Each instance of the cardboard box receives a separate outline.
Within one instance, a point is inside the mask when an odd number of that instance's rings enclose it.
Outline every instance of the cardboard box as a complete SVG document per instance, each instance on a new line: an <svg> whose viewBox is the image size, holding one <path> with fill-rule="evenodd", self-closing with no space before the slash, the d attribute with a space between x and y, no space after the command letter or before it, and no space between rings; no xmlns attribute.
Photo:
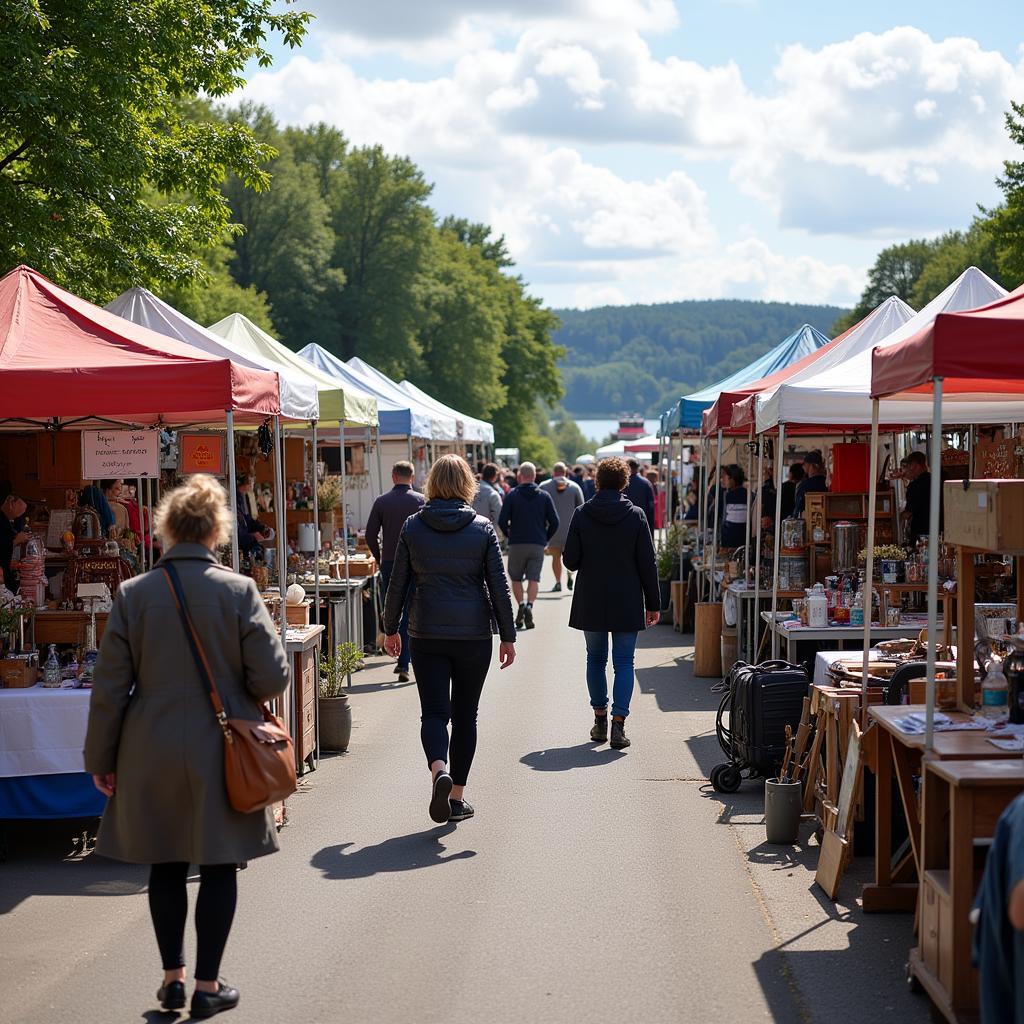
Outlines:
<svg viewBox="0 0 1024 1024"><path fill-rule="evenodd" d="M992 480L982 479L964 482L960 481L946 481L943 486L944 514L944 538L946 542L1003 554L1024 554L1024 479Z"/></svg>

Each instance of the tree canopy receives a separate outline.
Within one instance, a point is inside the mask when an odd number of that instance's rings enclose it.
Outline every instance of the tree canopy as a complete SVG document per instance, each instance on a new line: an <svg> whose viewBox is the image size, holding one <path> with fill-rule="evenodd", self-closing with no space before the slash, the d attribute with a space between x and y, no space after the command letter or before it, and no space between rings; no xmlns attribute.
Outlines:
<svg viewBox="0 0 1024 1024"><path fill-rule="evenodd" d="M220 185L231 171L250 188L264 188L269 180L261 165L271 151L241 124L191 119L181 102L200 93L221 98L244 84L240 73L250 61L268 65L267 35L279 34L290 47L300 44L310 15L297 12L276 13L271 0L17 0L0 7L0 46L6 64L0 82L0 262L7 267L24 261L87 297L103 302L128 286L179 284L204 274L203 252L221 241L230 222L230 207Z"/></svg>

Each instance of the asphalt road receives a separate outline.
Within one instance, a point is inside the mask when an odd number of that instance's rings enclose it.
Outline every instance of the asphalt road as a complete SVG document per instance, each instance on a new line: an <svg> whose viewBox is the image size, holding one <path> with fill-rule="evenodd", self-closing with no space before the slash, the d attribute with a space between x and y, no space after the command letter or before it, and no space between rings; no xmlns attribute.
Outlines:
<svg viewBox="0 0 1024 1024"><path fill-rule="evenodd" d="M834 906L812 886L818 848L807 837L794 849L765 845L761 793L753 782L728 799L713 794L705 779L718 756L710 681L692 678L690 641L662 625L642 636L627 752L590 744L582 635L566 628L570 595L541 595L535 630L522 636L516 665L488 678L481 709L479 750L467 794L478 810L475 820L437 827L427 817L429 778L419 744L416 686L399 686L382 658L356 677L352 697L356 726L349 754L324 759L291 801L280 854L255 862L241 875L239 911L223 967L224 976L242 990L242 1004L223 1020L301 1024L349 1021L359 1024L544 1024L577 1019L632 1023L928 1021L927 1002L906 992L901 968L912 940L909 916L864 917L857 904L859 862ZM159 1011L153 996L161 976L145 898L145 871L92 857L70 858L72 828L63 825L9 829L10 860L0 868L0 1022L18 1024L168 1023L188 1017Z"/></svg>

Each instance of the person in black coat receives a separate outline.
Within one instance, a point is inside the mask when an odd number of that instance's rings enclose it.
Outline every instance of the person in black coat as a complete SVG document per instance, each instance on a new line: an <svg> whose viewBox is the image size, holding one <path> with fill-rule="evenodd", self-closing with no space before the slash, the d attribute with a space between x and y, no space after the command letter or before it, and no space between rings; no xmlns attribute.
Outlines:
<svg viewBox="0 0 1024 1024"><path fill-rule="evenodd" d="M568 625L584 632L587 650L587 682L595 718L590 739L600 743L608 739L608 689L606 671L611 633L611 654L614 673L610 746L619 750L631 745L624 730L634 683L634 655L639 631L660 621L660 594L654 546L645 513L624 495L629 479L627 464L619 458L604 459L597 470L597 495L574 512L562 557L567 568L579 572Z"/></svg>
<svg viewBox="0 0 1024 1024"><path fill-rule="evenodd" d="M626 496L632 503L643 511L652 537L655 529L655 496L654 489L651 484L640 472L640 463L635 459L629 459L628 463L629 477L627 486L625 490Z"/></svg>
<svg viewBox="0 0 1024 1024"><path fill-rule="evenodd" d="M477 742L477 709L492 655L492 635L500 634L499 660L503 670L515 660L516 631L508 581L493 524L470 507L478 486L466 461L457 455L445 455L432 466L425 489L427 502L422 510L408 518L400 534L384 609L385 649L396 659L403 652L399 626L408 597L410 650L421 706L421 740L432 775L431 818L438 823L463 820L474 815L474 809L463 797Z"/></svg>

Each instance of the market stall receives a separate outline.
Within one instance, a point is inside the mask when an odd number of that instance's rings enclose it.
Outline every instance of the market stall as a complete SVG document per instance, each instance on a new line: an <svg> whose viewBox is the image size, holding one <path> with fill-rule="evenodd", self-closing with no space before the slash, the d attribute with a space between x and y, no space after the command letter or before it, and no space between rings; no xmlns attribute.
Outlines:
<svg viewBox="0 0 1024 1024"><path fill-rule="evenodd" d="M103 468L131 468L150 482L159 476L159 427L224 422L227 417L253 425L280 414L278 374L247 367L222 356L208 354L115 316L67 292L29 268L20 266L0 280L0 379L5 395L0 444L0 476L15 486L26 504L32 534L20 554L23 605L39 636L55 624L74 631L70 660L46 657L42 672L47 687L35 685L40 657L22 651L25 629L0 637L5 649L0 773L5 813L21 817L77 816L97 806L81 761L87 690L99 627L89 614L84 646L77 643L81 621L69 622L59 605L86 599L94 611L115 593L119 581L147 563L147 537L140 537L139 558L133 569L117 541L109 539L95 508L78 507L79 489L102 473L86 471L86 462L98 457ZM47 562L60 563L61 573L47 576ZM145 535L145 508L136 508Z"/></svg>

